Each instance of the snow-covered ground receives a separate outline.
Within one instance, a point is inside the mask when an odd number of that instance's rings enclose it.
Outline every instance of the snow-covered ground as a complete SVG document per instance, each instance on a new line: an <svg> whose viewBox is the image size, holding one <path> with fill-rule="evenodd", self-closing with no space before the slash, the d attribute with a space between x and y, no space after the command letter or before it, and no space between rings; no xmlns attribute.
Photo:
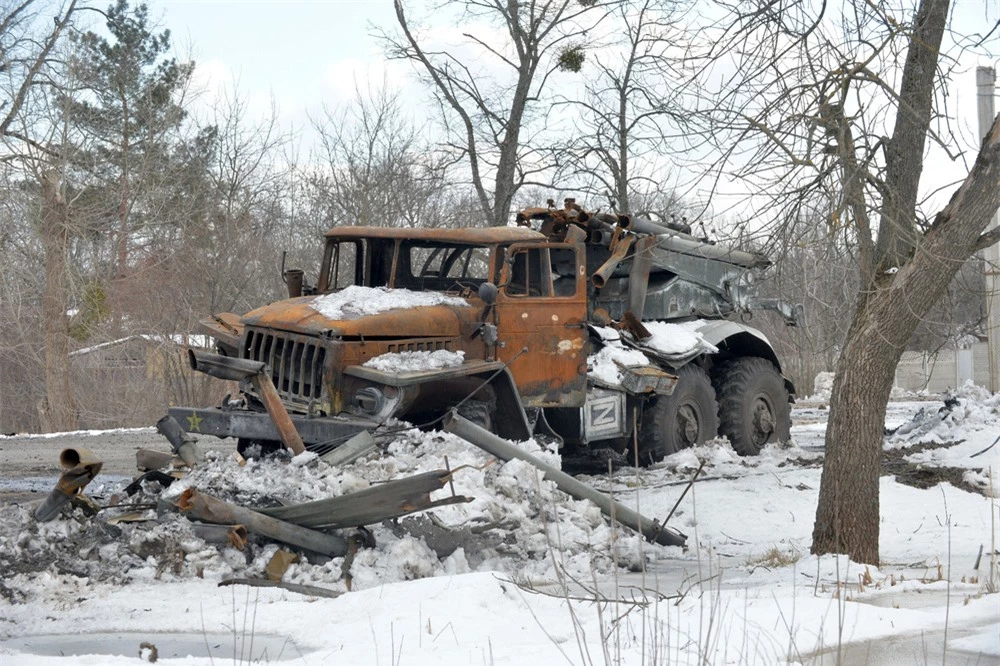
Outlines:
<svg viewBox="0 0 1000 666"><path fill-rule="evenodd" d="M335 470L307 457L289 462L251 462L243 467L221 454L162 494L175 497L187 486L256 506L345 494L382 481L449 466L454 472L454 492L474 499L373 527L376 547L360 551L345 568L344 558L301 560L289 568L282 580L341 592L338 598L322 598L276 589L216 586L225 577L259 578L278 546L254 540L246 551L206 544L194 535L186 519L170 515L146 523L106 523L114 510L89 519L77 512L40 526L30 519L30 507L8 507L0 521L0 664L138 664L141 642L157 646L160 664L193 664L261 662L401 664L694 664L875 663L1000 664L1000 578L990 554L998 548L1000 443L1000 399L968 386L945 413L941 401L892 402L887 417L887 472L881 484L881 563L877 568L809 553L827 411L821 405L797 408L790 446L768 448L757 458L740 458L723 440L672 456L653 468L620 470L613 476L580 477L650 517L668 516L702 460L706 469L674 511L670 524L688 535L687 550L650 545L621 526L611 526L592 505L567 498L523 462L499 463L452 435L402 430L385 453ZM522 445L552 461L556 456L529 443ZM147 486L142 499L155 501L155 488ZM450 495L448 486L432 496Z"/></svg>

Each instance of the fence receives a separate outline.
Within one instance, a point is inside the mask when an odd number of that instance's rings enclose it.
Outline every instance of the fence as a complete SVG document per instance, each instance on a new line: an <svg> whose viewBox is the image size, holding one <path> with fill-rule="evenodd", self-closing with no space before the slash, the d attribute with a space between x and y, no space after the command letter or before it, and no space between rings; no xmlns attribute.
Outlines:
<svg viewBox="0 0 1000 666"><path fill-rule="evenodd" d="M929 393L937 393L960 386L968 380L972 380L974 384L989 389L990 383L989 353L987 343L979 342L966 349L953 350L943 349L935 353L925 352L904 352L896 370L895 385L903 389L913 391L925 390Z"/></svg>

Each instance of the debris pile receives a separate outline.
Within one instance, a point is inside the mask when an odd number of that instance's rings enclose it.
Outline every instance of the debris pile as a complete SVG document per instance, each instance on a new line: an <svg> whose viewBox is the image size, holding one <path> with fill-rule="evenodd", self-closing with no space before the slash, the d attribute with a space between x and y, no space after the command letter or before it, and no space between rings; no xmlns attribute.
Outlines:
<svg viewBox="0 0 1000 666"><path fill-rule="evenodd" d="M934 402L919 410L910 421L887 433L886 444L889 448L903 447L918 443L941 443L952 442L958 439L958 432L976 431L986 429L994 429L1000 417L1000 395L992 395L985 389L968 382L957 390L947 392L942 395L943 407Z"/></svg>
<svg viewBox="0 0 1000 666"><path fill-rule="evenodd" d="M331 466L311 452L292 457L286 451L268 458L247 460L199 450L200 463L190 468L176 456L140 451L140 459L162 464L104 497L94 497L94 508L85 510L80 502L68 502L45 523L34 518L33 507L13 506L0 520L0 566L6 573L0 595L16 603L52 589L98 582L125 583L140 580L204 577L218 580L271 581L284 586L308 586L331 593L428 576L475 571L500 571L539 581L554 578L556 565L582 577L622 566L636 569L666 551L619 524L612 527L595 504L569 497L524 460L499 461L453 434L400 429L369 454L347 464ZM559 457L530 441L513 445L558 467ZM275 582L273 561L278 553L295 553L287 557Z"/></svg>

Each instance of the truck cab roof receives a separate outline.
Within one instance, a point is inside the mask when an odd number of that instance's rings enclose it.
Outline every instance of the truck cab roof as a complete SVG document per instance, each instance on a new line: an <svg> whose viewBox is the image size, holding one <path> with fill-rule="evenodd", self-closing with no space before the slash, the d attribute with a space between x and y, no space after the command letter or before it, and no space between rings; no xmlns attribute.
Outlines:
<svg viewBox="0 0 1000 666"><path fill-rule="evenodd" d="M391 239L402 239L478 245L504 244L518 242L545 241L546 237L542 233L523 227L448 228L416 228L360 226L336 226L327 231L325 237L333 239L359 239L368 238Z"/></svg>

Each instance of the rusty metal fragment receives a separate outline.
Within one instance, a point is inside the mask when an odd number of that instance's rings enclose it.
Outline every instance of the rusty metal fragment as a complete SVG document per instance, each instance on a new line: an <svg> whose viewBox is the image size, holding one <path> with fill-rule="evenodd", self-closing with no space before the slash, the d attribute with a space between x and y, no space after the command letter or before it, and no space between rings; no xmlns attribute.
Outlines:
<svg viewBox="0 0 1000 666"><path fill-rule="evenodd" d="M248 531L246 527L240 524L230 525L223 525L198 523L192 526L194 534L208 543L219 544L224 544L239 550L245 550L248 539Z"/></svg>
<svg viewBox="0 0 1000 666"><path fill-rule="evenodd" d="M281 581L285 573L291 565L299 561L299 556L289 551L282 549L278 549L274 554L266 566L265 571L268 579L274 581Z"/></svg>
<svg viewBox="0 0 1000 666"><path fill-rule="evenodd" d="M76 496L89 484L102 468L103 462L97 459L96 455L88 449L77 447L63 450L60 455L60 464L64 470L52 492L36 509L34 513L35 519L40 522L46 522L55 518L66 504Z"/></svg>
<svg viewBox="0 0 1000 666"><path fill-rule="evenodd" d="M659 395L671 395L678 381L677 377L653 365L623 366L621 374L621 386L628 392L636 395L653 393Z"/></svg>
<svg viewBox="0 0 1000 666"><path fill-rule="evenodd" d="M296 546L331 557L340 557L347 553L347 541L339 536L328 534L297 525L239 506L200 492L193 488L187 488L177 500L177 505L182 515L193 519L215 524L230 525L244 525L248 531L284 543Z"/></svg>

